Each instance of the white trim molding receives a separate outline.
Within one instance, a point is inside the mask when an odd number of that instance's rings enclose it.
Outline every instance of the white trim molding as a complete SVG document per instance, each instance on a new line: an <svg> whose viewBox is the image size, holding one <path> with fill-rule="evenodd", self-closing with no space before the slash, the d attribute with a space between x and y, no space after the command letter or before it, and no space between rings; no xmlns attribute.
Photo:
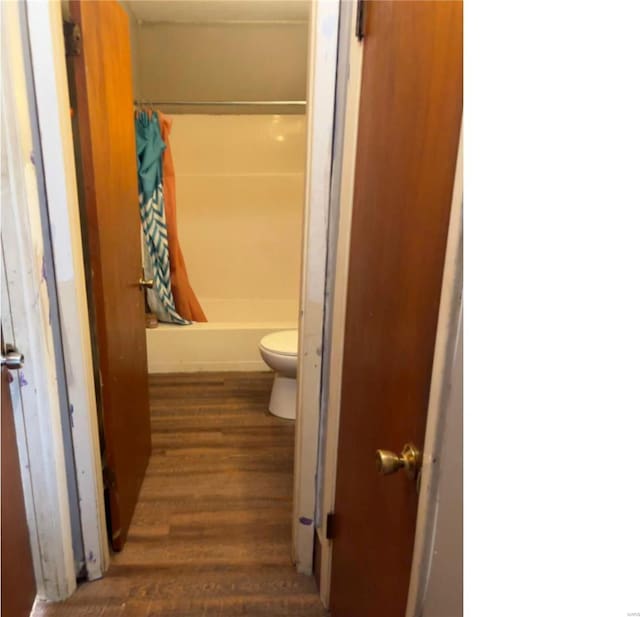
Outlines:
<svg viewBox="0 0 640 617"><path fill-rule="evenodd" d="M306 186L299 331L297 412L294 475L294 506L292 526L293 541L292 552L298 571L307 574L312 574L315 527L316 482L321 389L327 245L332 156L339 13L340 0L324 0L312 3L309 33L309 49Z"/></svg>
<svg viewBox="0 0 640 617"><path fill-rule="evenodd" d="M49 216L56 223L51 226L51 238L60 315L69 404L72 415L72 433L86 574L89 581L98 578L108 569L109 559L97 414L81 234L66 65L61 6L59 1L46 2L27 0L27 7L31 53Z"/></svg>
<svg viewBox="0 0 640 617"><path fill-rule="evenodd" d="M29 116L30 103L27 84L28 42L25 38L24 16L20 3L2 2L2 232L3 299L2 324L6 339L15 344L25 356L24 368L14 372L10 388L12 399L34 570L39 597L53 601L64 600L76 589L76 581L58 387L53 332L50 320L50 301L43 268L45 255L38 175L32 151L34 131Z"/></svg>
<svg viewBox="0 0 640 617"><path fill-rule="evenodd" d="M345 54L345 63L340 62L338 78L345 81L343 130L341 147L340 184L338 188L337 205L337 226L332 293L328 298L331 304L330 342L327 361L327 375L323 377L323 388L327 388L327 397L322 467L317 474L323 479L320 488L320 514L318 524L318 538L322 548L320 566L320 595L325 608L329 605L331 574L332 544L326 537L325 523L328 514L334 510L337 469L337 452L340 415L343 352L353 199L362 73L363 45L354 35L353 27L356 22L357 2L343 4L340 29L345 33L346 42L341 38L339 54ZM339 153L333 152L336 159Z"/></svg>

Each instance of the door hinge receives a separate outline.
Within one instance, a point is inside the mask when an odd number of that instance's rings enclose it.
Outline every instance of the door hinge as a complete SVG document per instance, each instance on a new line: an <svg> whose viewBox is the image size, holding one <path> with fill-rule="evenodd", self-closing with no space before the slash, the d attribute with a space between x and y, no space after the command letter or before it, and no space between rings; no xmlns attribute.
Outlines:
<svg viewBox="0 0 640 617"><path fill-rule="evenodd" d="M335 538L335 512L329 512L326 517L325 532L326 539L331 540Z"/></svg>
<svg viewBox="0 0 640 617"><path fill-rule="evenodd" d="M71 21L64 21L63 27L65 44L65 55L68 56L80 55L82 49L81 32L79 25Z"/></svg>
<svg viewBox="0 0 640 617"><path fill-rule="evenodd" d="M111 489L115 488L116 484L116 476L113 470L110 467L106 466L103 469L103 479L104 489Z"/></svg>
<svg viewBox="0 0 640 617"><path fill-rule="evenodd" d="M365 35L364 28L364 10L365 0L358 0L357 5L356 17L355 32L356 37L358 41L362 41Z"/></svg>

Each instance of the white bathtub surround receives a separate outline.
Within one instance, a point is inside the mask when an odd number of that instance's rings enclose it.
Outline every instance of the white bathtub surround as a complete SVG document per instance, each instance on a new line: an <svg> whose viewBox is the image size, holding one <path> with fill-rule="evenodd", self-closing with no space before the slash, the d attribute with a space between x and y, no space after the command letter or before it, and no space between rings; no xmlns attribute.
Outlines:
<svg viewBox="0 0 640 617"><path fill-rule="evenodd" d="M192 286L208 319L208 323L185 326L162 325L147 332L148 365L151 373L170 372L245 370L268 370L258 352L258 343L267 333L297 327L304 199L306 117L298 115L173 115L172 150L175 164L179 236Z"/></svg>
<svg viewBox="0 0 640 617"><path fill-rule="evenodd" d="M272 414L281 418L293 420L296 416L297 376L298 356L298 329L275 332L261 339L259 346L260 353L266 364L274 370L275 376L270 399L269 410Z"/></svg>
<svg viewBox="0 0 640 617"><path fill-rule="evenodd" d="M297 299L299 294L304 198L305 145L306 125L304 116L254 115L173 115L172 148L175 166L179 236L193 289L201 301L211 299L230 300L254 298L258 300Z"/></svg>

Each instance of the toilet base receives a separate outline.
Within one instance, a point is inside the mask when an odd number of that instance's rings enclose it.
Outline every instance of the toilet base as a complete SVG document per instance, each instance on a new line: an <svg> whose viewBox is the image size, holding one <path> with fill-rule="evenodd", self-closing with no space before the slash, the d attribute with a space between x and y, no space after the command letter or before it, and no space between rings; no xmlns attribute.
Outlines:
<svg viewBox="0 0 640 617"><path fill-rule="evenodd" d="M286 377L276 374L272 388L269 406L270 413L278 417L286 419L295 420L296 414L297 379Z"/></svg>

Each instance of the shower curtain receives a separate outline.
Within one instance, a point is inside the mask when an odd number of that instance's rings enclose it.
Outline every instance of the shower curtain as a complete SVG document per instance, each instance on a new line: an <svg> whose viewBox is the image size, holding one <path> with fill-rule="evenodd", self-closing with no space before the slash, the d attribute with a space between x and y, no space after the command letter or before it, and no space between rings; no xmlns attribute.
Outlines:
<svg viewBox="0 0 640 617"><path fill-rule="evenodd" d="M175 175L169 137L172 122L170 118L158 111L161 133L161 137L166 147L163 153L163 182L165 205L165 214L168 231L168 241L170 260L171 282L173 295L177 312L184 318L199 322L206 322L207 318L190 284L187 273L185 260L180 246L178 236L176 200Z"/></svg>
<svg viewBox="0 0 640 617"><path fill-rule="evenodd" d="M169 248L162 177L162 154L166 146L162 140L157 113L140 112L136 114L135 119L140 213L141 217L146 276L154 279L154 286L146 295L150 307L160 321L185 325L191 323L177 312L172 291Z"/></svg>

